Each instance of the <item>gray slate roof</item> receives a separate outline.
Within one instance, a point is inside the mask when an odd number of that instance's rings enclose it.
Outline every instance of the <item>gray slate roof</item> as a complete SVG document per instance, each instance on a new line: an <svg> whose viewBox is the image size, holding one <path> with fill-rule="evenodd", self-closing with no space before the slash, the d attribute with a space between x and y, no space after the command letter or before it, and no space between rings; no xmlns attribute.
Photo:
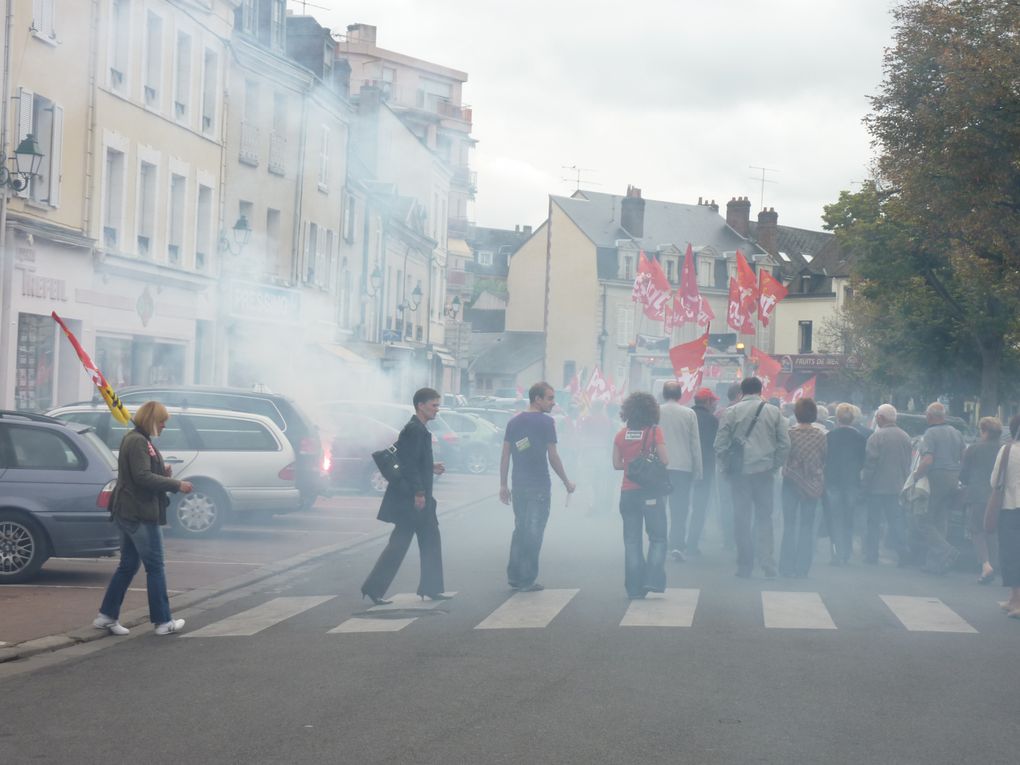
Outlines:
<svg viewBox="0 0 1020 765"><path fill-rule="evenodd" d="M832 277L849 277L850 265L848 257L841 249L834 234L780 225L777 228L777 249L788 256L791 262L787 262L780 257L775 258L784 278L791 278L797 274L804 272ZM757 238L758 223L753 221L749 224L752 238Z"/></svg>
<svg viewBox="0 0 1020 765"><path fill-rule="evenodd" d="M480 351L476 359L471 365L471 369L477 373L492 375L498 374L507 375L514 375L543 359L545 350L545 332L504 332L495 337L485 350Z"/></svg>

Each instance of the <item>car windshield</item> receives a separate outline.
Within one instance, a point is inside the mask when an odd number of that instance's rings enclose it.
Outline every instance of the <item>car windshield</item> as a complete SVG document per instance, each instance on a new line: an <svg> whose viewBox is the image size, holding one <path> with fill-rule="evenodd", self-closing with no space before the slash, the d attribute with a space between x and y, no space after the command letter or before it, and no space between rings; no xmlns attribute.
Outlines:
<svg viewBox="0 0 1020 765"><path fill-rule="evenodd" d="M114 470L117 470L117 459L108 447L97 434L93 428L89 427L77 432L93 446L94 450L108 467Z"/></svg>

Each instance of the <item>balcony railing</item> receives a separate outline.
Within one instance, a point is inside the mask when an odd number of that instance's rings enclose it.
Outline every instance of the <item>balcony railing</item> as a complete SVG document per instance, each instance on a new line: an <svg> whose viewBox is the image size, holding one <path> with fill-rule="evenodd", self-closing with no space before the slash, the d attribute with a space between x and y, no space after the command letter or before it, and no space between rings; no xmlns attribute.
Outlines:
<svg viewBox="0 0 1020 765"><path fill-rule="evenodd" d="M241 122L241 136L239 156L239 160L243 163L258 167L259 161L259 153L258 149L259 135L259 128L251 123Z"/></svg>
<svg viewBox="0 0 1020 765"><path fill-rule="evenodd" d="M462 166L454 167L453 179L454 184L467 188L474 193L477 189L477 172L471 171L468 167Z"/></svg>
<svg viewBox="0 0 1020 765"><path fill-rule="evenodd" d="M459 105L447 100L439 99L436 105L436 112L442 116L459 120L470 124L472 121L472 107Z"/></svg>
<svg viewBox="0 0 1020 765"><path fill-rule="evenodd" d="M270 141L268 163L268 172L281 176L285 175L286 167L286 138L274 131L270 135Z"/></svg>

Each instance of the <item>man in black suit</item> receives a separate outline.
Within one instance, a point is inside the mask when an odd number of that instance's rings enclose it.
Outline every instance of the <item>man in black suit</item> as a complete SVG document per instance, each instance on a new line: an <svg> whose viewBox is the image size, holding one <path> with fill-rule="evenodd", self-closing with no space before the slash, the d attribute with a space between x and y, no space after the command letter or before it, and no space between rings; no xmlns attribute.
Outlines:
<svg viewBox="0 0 1020 765"><path fill-rule="evenodd" d="M415 413L401 431L396 444L399 479L390 482L384 495L377 518L395 525L387 545L361 589L363 595L378 605L389 604L383 598L407 553L412 537L418 537L421 568L418 595L435 600L445 600L443 579L441 545L435 501L433 497L433 475L441 475L445 469L442 463L433 461L432 436L426 425L438 415L441 397L433 388L422 388L415 393L413 399Z"/></svg>

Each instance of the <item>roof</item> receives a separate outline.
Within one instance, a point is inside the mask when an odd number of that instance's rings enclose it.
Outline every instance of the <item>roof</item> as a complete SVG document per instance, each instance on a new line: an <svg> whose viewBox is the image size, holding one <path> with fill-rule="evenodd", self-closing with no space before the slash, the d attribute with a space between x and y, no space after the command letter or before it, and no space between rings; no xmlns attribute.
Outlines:
<svg viewBox="0 0 1020 765"><path fill-rule="evenodd" d="M492 339L493 341L487 348L479 353L470 368L476 373L492 375L514 375L543 360L545 351L545 332L505 332Z"/></svg>
<svg viewBox="0 0 1020 765"><path fill-rule="evenodd" d="M832 277L849 276L849 259L842 251L834 234L827 232L816 231L780 225L777 228L777 248L781 255L775 259L785 278L791 278L798 273L805 272ZM758 223L753 220L750 224L750 235L757 240Z"/></svg>
<svg viewBox="0 0 1020 765"><path fill-rule="evenodd" d="M740 249L745 255L760 254L766 252L752 241L741 236L729 226L717 210L708 205L685 204L645 199L643 237L634 239L621 225L621 207L624 196L581 190L571 197L551 196L552 202L559 206L597 247L616 247L616 241L622 239L633 240L642 250L655 251L665 245L673 245L683 251L689 242L696 248L710 246L720 253L731 252Z"/></svg>

